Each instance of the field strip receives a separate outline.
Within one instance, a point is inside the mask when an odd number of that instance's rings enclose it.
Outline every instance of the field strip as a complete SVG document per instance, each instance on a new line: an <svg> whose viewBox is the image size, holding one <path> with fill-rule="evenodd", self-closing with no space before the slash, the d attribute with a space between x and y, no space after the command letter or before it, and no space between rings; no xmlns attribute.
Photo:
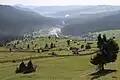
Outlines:
<svg viewBox="0 0 120 80"><path fill-rule="evenodd" d="M76 56L80 56L91 55L98 52L97 49L96 51L89 53L84 54L72 55L60 55L52 56L54 55L42 56L34 56L21 59L9 60L1 60L0 63L6 63L16 61L14 62L19 62L23 60L26 61L24 60L35 59L45 58L58 57L63 57ZM84 52L84 51L83 50L83 52Z"/></svg>
<svg viewBox="0 0 120 80"><path fill-rule="evenodd" d="M8 80L12 78L16 77L16 75L12 76L10 76L3 79L1 80ZM18 76L19 76L19 75L18 74Z"/></svg>

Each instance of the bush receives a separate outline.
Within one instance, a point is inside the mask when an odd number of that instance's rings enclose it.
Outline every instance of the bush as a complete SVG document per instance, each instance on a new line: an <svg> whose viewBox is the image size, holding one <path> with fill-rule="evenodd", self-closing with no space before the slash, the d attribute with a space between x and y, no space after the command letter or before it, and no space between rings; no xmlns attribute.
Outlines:
<svg viewBox="0 0 120 80"><path fill-rule="evenodd" d="M15 60L11 61L14 63L17 61Z"/></svg>
<svg viewBox="0 0 120 80"><path fill-rule="evenodd" d="M86 48L85 46L86 49L91 49L91 48L90 44L86 44Z"/></svg>
<svg viewBox="0 0 120 80"><path fill-rule="evenodd" d="M78 52L79 48L74 47L70 48L72 49L73 54L78 54Z"/></svg>

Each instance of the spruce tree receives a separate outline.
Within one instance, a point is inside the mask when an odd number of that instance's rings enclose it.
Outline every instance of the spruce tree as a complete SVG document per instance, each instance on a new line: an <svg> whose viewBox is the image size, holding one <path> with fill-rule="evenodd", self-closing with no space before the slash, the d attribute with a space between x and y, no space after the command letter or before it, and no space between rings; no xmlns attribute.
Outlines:
<svg viewBox="0 0 120 80"><path fill-rule="evenodd" d="M70 40L68 40L66 41L68 46L70 46Z"/></svg>
<svg viewBox="0 0 120 80"><path fill-rule="evenodd" d="M30 60L27 65L27 69L32 70L33 70L33 65L31 60Z"/></svg>
<svg viewBox="0 0 120 80"><path fill-rule="evenodd" d="M54 48L54 44L52 42L50 45L50 48Z"/></svg>
<svg viewBox="0 0 120 80"><path fill-rule="evenodd" d="M26 66L24 62L22 61L19 66L19 68L18 68L20 73L25 71L26 70Z"/></svg>
<svg viewBox="0 0 120 80"><path fill-rule="evenodd" d="M48 44L45 44L45 49L49 49L49 48Z"/></svg>
<svg viewBox="0 0 120 80"><path fill-rule="evenodd" d="M117 43L115 42L113 38L107 39L106 37L106 40L104 35L102 39L100 35L98 37L98 44L99 52L93 57L92 57L90 62L94 65L97 65L99 70L104 70L104 65L111 62L115 62L117 58L117 55L119 51L119 47Z"/></svg>

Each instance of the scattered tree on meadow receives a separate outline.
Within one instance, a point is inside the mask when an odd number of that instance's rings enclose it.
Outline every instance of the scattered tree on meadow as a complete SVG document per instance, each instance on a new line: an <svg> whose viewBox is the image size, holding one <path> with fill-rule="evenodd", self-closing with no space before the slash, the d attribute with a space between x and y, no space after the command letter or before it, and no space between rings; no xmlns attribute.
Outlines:
<svg viewBox="0 0 120 80"><path fill-rule="evenodd" d="M32 61L30 60L27 65L27 69L26 69L25 73L29 73L35 71L33 65Z"/></svg>
<svg viewBox="0 0 120 80"><path fill-rule="evenodd" d="M68 40L66 41L68 46L70 46L70 40Z"/></svg>
<svg viewBox="0 0 120 80"><path fill-rule="evenodd" d="M49 49L49 48L48 44L45 44L45 49Z"/></svg>
<svg viewBox="0 0 120 80"><path fill-rule="evenodd" d="M18 40L16 44L19 44L19 42Z"/></svg>
<svg viewBox="0 0 120 80"><path fill-rule="evenodd" d="M73 54L78 54L79 50L79 48L74 47L70 47L70 50L72 50Z"/></svg>
<svg viewBox="0 0 120 80"><path fill-rule="evenodd" d="M104 33L103 38L104 42L107 42L107 39L105 34Z"/></svg>
<svg viewBox="0 0 120 80"><path fill-rule="evenodd" d="M98 40L97 44L100 51L92 58L91 57L91 61L90 61L93 65L97 65L99 70L104 70L104 65L111 62L115 62L117 58L117 55L119 51L119 47L117 43L115 42L113 38L107 39L105 35L104 34L102 39L101 35L98 36Z"/></svg>
<svg viewBox="0 0 120 80"><path fill-rule="evenodd" d="M50 45L50 48L54 48L54 44L52 42Z"/></svg>
<svg viewBox="0 0 120 80"><path fill-rule="evenodd" d="M77 43L75 40L74 43Z"/></svg>
<svg viewBox="0 0 120 80"><path fill-rule="evenodd" d="M50 53L55 56L56 56L58 55L54 52Z"/></svg>
<svg viewBox="0 0 120 80"><path fill-rule="evenodd" d="M16 68L16 73L21 73L25 71L26 70L26 66L24 62L22 61L19 66L19 67Z"/></svg>
<svg viewBox="0 0 120 80"><path fill-rule="evenodd" d="M10 47L9 51L12 52L12 49Z"/></svg>
<svg viewBox="0 0 120 80"><path fill-rule="evenodd" d="M53 45L54 49L56 46L54 43Z"/></svg>
<svg viewBox="0 0 120 80"><path fill-rule="evenodd" d="M85 49L91 49L91 48L90 44L87 43L85 47Z"/></svg>
<svg viewBox="0 0 120 80"><path fill-rule="evenodd" d="M84 47L84 45L81 45L81 49L85 48Z"/></svg>
<svg viewBox="0 0 120 80"><path fill-rule="evenodd" d="M87 39L83 40L86 42L87 42Z"/></svg>
<svg viewBox="0 0 120 80"><path fill-rule="evenodd" d="M101 49L103 41L102 36L101 38L101 34L99 34L97 38L98 39L97 43L97 47Z"/></svg>
<svg viewBox="0 0 120 80"><path fill-rule="evenodd" d="M48 36L49 41L51 38L51 36Z"/></svg>
<svg viewBox="0 0 120 80"><path fill-rule="evenodd" d="M32 40L31 44L33 45L34 43Z"/></svg>
<svg viewBox="0 0 120 80"><path fill-rule="evenodd" d="M37 52L40 53L40 49L37 49Z"/></svg>
<svg viewBox="0 0 120 80"><path fill-rule="evenodd" d="M37 45L36 43L34 47L37 47L38 43Z"/></svg>
<svg viewBox="0 0 120 80"><path fill-rule="evenodd" d="M56 42L58 42L57 39Z"/></svg>
<svg viewBox="0 0 120 80"><path fill-rule="evenodd" d="M31 48L30 47L29 43L27 46L27 49Z"/></svg>
<svg viewBox="0 0 120 80"><path fill-rule="evenodd" d="M18 66L15 71L15 73L20 73L19 70Z"/></svg>
<svg viewBox="0 0 120 80"><path fill-rule="evenodd" d="M16 44L14 44L13 46L14 50L16 48Z"/></svg>
<svg viewBox="0 0 120 80"><path fill-rule="evenodd" d="M77 43L77 45L80 45L80 43Z"/></svg>
<svg viewBox="0 0 120 80"><path fill-rule="evenodd" d="M115 37L112 38L115 39Z"/></svg>

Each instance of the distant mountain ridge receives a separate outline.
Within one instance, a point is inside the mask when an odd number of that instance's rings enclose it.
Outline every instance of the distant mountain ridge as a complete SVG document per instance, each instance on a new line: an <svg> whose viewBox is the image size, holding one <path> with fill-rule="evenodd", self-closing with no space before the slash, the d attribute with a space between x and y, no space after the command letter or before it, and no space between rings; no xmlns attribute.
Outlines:
<svg viewBox="0 0 120 80"><path fill-rule="evenodd" d="M116 11L118 12L115 12L115 14L113 14L103 17L99 18L95 18L85 22L83 24L81 23L74 23L66 25L63 29L62 27L62 33L66 35L69 35L80 36L84 34L86 34L90 32L97 32L101 31L110 30L120 29L120 11Z"/></svg>
<svg viewBox="0 0 120 80"><path fill-rule="evenodd" d="M0 35L22 35L27 32L32 32L38 30L42 28L47 29L54 27L62 26L62 28L61 30L63 35L67 35L80 36L84 34L86 34L90 32L96 32L107 30L116 29L120 29L119 24L120 26L120 6L101 5L92 6L92 5L68 6L29 6L17 5L13 6L5 5L0 5ZM49 16L51 17L48 17Z"/></svg>
<svg viewBox="0 0 120 80"><path fill-rule="evenodd" d="M41 15L33 11L26 11L19 9L17 9L11 6L7 5L0 5L0 34L1 36L14 35L22 35L26 32L31 31L35 29L38 29L43 27L47 27L54 26L58 23L59 23L59 20L57 19L52 18L48 17L41 16Z"/></svg>
<svg viewBox="0 0 120 80"><path fill-rule="evenodd" d="M62 11L64 11L74 9L81 7L83 7L78 5L76 6L77 5L67 6L29 6L31 5L26 6L19 4L17 4L12 7L17 7L15 8L20 7L22 7L20 8L27 10L25 9L30 9L40 14L46 14L44 15L49 14L51 14L56 13Z"/></svg>

